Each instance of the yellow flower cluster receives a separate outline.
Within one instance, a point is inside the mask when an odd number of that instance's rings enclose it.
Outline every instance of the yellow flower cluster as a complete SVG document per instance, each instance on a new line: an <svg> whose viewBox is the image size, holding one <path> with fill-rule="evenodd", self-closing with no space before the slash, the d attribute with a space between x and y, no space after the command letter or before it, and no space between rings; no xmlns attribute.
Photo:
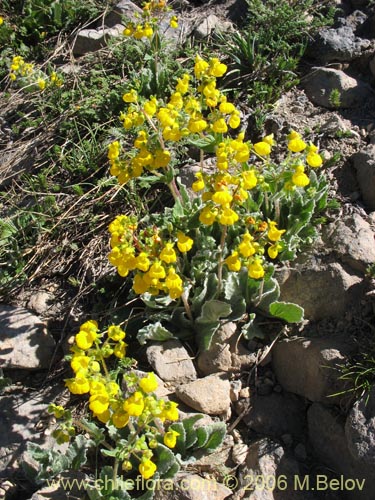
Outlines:
<svg viewBox="0 0 375 500"><path fill-rule="evenodd" d="M316 168L320 167L324 161L318 152L318 148L313 143L308 144L304 141L299 133L293 130L288 136L288 149L293 153L297 154L297 159L293 166L294 170L290 181L286 183L285 187L290 190L296 187L305 187L309 185L310 181L309 177L305 172L305 166L304 162L306 162L309 167Z"/></svg>
<svg viewBox="0 0 375 500"><path fill-rule="evenodd" d="M89 407L94 416L102 423L109 423L120 429L126 427L131 420L131 429L138 428L146 433L148 442L144 435L139 437L133 448L129 448L129 453L125 458L123 468L128 469L131 465L130 459L133 454L139 461L139 472L146 480L156 472L156 466L151 460L153 454L151 449L157 445L157 439L161 429L154 424L155 419L162 423L178 420L178 414L177 403L162 400L157 398L154 392L158 386L158 382L154 373L149 373L132 384L133 392L125 397L119 385L108 370L105 362L112 354L122 359L125 355L126 345L124 341L126 334L119 326L111 325L106 332L106 337L103 342L104 335L99 333L97 321L89 320L82 325L75 337L75 343L71 349L72 355L70 364L75 377L65 380L66 385L72 394L89 394ZM171 448L175 447L177 434L172 431L167 431L164 436L164 443ZM52 410L57 419L66 413L62 407L54 406Z"/></svg>
<svg viewBox="0 0 375 500"><path fill-rule="evenodd" d="M173 299L179 298L184 291L183 280L178 272L178 255L190 251L193 245L193 239L179 230L174 240L163 241L156 228L143 230L138 233L136 219L120 214L109 226L109 231L111 235L111 251L109 255L109 260L117 269L120 276L125 277L134 270L133 290L139 295L148 292L156 296L161 292L167 293Z"/></svg>
<svg viewBox="0 0 375 500"><path fill-rule="evenodd" d="M266 222L262 221L256 221L250 217L246 222L251 231L247 231L242 235L240 243L234 249L231 254L224 261L230 271L238 272L243 267L247 267L249 278L258 279L263 278L265 274L265 257L264 259L265 248L268 244L267 252L270 259L275 259L282 248L281 239L286 230L277 229L277 223L273 221Z"/></svg>
<svg viewBox="0 0 375 500"><path fill-rule="evenodd" d="M42 91L49 85L53 85L57 87L61 86L63 82L56 72L52 72L49 78L43 73L39 70L35 70L33 63L26 63L22 56L14 56L11 64L10 69L9 78L14 82L18 78L26 79L30 85L37 84L40 90Z"/></svg>
<svg viewBox="0 0 375 500"><path fill-rule="evenodd" d="M124 36L132 37L138 40L145 38L148 39L152 38L154 32L157 27L158 19L166 13L169 9L166 1L150 0L152 1L145 2L143 6L142 19L142 23L137 23L131 22L127 24L123 32ZM173 29L178 27L178 21L176 16L172 16L170 20L170 25Z"/></svg>
<svg viewBox="0 0 375 500"><path fill-rule="evenodd" d="M139 128L137 136L134 141L134 149L123 159L121 155L121 145L117 140L109 146L108 156L111 167L111 174L117 176L120 183L123 184L142 175L144 168L151 170L168 167L171 160L171 155L166 143L176 143L185 137L198 135L204 137L206 133L223 134L227 132L229 128L234 129L240 125L240 113L216 87L216 79L226 74L227 66L214 57L207 61L197 55L194 70L197 86L196 90L191 84L191 77L187 73L178 79L174 90L166 104L152 96L149 100L141 99L136 90L131 89L123 95L123 100L129 105L126 111L119 115L125 129ZM151 127L150 133L143 127L144 123ZM240 158L240 151L236 157Z"/></svg>

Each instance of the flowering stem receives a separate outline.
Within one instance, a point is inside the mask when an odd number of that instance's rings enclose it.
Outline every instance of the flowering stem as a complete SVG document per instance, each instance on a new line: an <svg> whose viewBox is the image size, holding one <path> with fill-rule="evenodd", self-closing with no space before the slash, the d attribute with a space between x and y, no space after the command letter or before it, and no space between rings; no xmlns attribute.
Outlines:
<svg viewBox="0 0 375 500"><path fill-rule="evenodd" d="M90 428L85 425L85 424L78 420L74 419L73 422L74 426L78 427L79 428L84 431L93 436L93 433ZM105 441L101 441L101 443L99 443L109 450L113 450L114 449L110 444Z"/></svg>
<svg viewBox="0 0 375 500"><path fill-rule="evenodd" d="M186 313L190 321L193 323L194 321L190 307L190 306L187 299L185 295L185 293L184 292L181 296L182 302L183 302Z"/></svg>
<svg viewBox="0 0 375 500"><path fill-rule="evenodd" d="M221 293L222 281L222 276L223 264L224 262L222 258L223 257L224 249L225 242L227 234L227 227L228 226L224 225L221 236L219 251L218 268L218 284L216 296L219 297L220 293Z"/></svg>

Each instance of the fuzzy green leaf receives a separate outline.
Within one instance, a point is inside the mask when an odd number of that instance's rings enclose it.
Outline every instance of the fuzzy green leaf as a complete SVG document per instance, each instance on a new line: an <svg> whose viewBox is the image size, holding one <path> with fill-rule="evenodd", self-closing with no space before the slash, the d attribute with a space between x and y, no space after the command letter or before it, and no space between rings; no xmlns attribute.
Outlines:
<svg viewBox="0 0 375 500"><path fill-rule="evenodd" d="M207 452L207 453L211 453L217 449L223 443L226 433L226 424L223 422L219 422L205 427L209 434L209 438L203 447Z"/></svg>
<svg viewBox="0 0 375 500"><path fill-rule="evenodd" d="M161 341L165 341L174 338L174 335L168 330L162 326L160 322L155 322L157 323L147 325L138 331L137 338L140 344L143 345L149 340Z"/></svg>
<svg viewBox="0 0 375 500"><path fill-rule="evenodd" d="M276 301L276 302L272 303L269 308L269 312L274 316L282 319L290 323L300 323L303 319L304 313L304 309L298 305L293 303L284 302L280 302Z"/></svg>
<svg viewBox="0 0 375 500"><path fill-rule="evenodd" d="M196 442L198 438L197 437L196 429L194 427L195 423L199 420L203 418L203 415L199 414L197 414L185 419L181 422L185 429L186 436L185 441L185 445L186 449L187 449L193 446Z"/></svg>
<svg viewBox="0 0 375 500"><path fill-rule="evenodd" d="M156 449L153 450L153 454L154 454L158 469L158 473L159 473L161 477L164 477L175 463L176 462L176 458L173 452L167 447L163 444L159 443Z"/></svg>
<svg viewBox="0 0 375 500"><path fill-rule="evenodd" d="M198 427L196 430L197 437L197 441L194 447L194 449L198 448L202 448L207 442L210 436L209 433L207 426L203 426L205 427Z"/></svg>

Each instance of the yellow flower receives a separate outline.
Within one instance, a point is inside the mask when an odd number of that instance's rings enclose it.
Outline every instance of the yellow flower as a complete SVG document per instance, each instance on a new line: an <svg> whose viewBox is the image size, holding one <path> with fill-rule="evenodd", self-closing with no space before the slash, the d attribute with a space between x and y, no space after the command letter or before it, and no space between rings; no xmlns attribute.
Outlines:
<svg viewBox="0 0 375 500"><path fill-rule="evenodd" d="M218 191L214 193L211 200L218 204L223 206L227 205L231 202L233 198L231 194L228 191L224 190L222 191Z"/></svg>
<svg viewBox="0 0 375 500"><path fill-rule="evenodd" d="M151 267L148 273L148 276L152 279L164 279L166 275L165 269L164 268L161 263L157 261Z"/></svg>
<svg viewBox="0 0 375 500"><path fill-rule="evenodd" d="M242 184L244 188L249 190L250 189L254 188L257 184L257 178L254 170L249 170L251 171L246 171L241 173L242 179Z"/></svg>
<svg viewBox="0 0 375 500"><path fill-rule="evenodd" d="M171 290L172 289L180 289L182 294L182 284L183 284L182 280L178 274L176 273L174 269L169 269L168 275L166 278L165 283L167 288Z"/></svg>
<svg viewBox="0 0 375 500"><path fill-rule="evenodd" d="M191 118L188 123L188 130L193 133L198 133L204 131L208 126L207 122L202 118L200 117L198 118Z"/></svg>
<svg viewBox="0 0 375 500"><path fill-rule="evenodd" d="M121 340L114 346L113 353L117 358L121 359L124 358L126 354L126 350L127 344Z"/></svg>
<svg viewBox="0 0 375 500"><path fill-rule="evenodd" d="M139 471L143 478L146 480L152 477L155 473L157 469L157 467L151 460L147 459L142 462L139 466Z"/></svg>
<svg viewBox="0 0 375 500"><path fill-rule="evenodd" d="M180 252L184 253L190 251L194 243L193 239L181 232L177 232L177 246Z"/></svg>
<svg viewBox="0 0 375 500"><path fill-rule="evenodd" d="M292 177L292 180L293 184L299 187L303 187L307 186L310 182L310 180L308 176L304 173L304 166L302 165L297 165L296 168L295 172Z"/></svg>
<svg viewBox="0 0 375 500"><path fill-rule="evenodd" d="M196 192L203 190L205 187L205 182L204 184L202 173L199 172L195 174L196 179L197 179L192 185L192 189L195 193Z"/></svg>
<svg viewBox="0 0 375 500"><path fill-rule="evenodd" d="M254 259L252 263L249 264L248 269L248 274L250 278L259 279L263 277L265 273L264 269L260 260L258 259Z"/></svg>
<svg viewBox="0 0 375 500"><path fill-rule="evenodd" d="M226 98L224 98L219 107L220 112L223 114L231 114L236 110L235 106L231 103L227 102Z"/></svg>
<svg viewBox="0 0 375 500"><path fill-rule="evenodd" d="M89 366L90 361L90 357L81 355L74 355L72 358L71 363L71 367L75 373L76 373L81 370L87 370Z"/></svg>
<svg viewBox="0 0 375 500"><path fill-rule="evenodd" d="M276 227L277 223L275 221L271 221L269 222L268 237L269 239L274 242L278 241L281 237L286 231L284 228L284 230L280 230L276 229Z"/></svg>
<svg viewBox="0 0 375 500"><path fill-rule="evenodd" d="M117 428L121 428L125 427L128 423L130 418L128 413L120 409L118 409L113 413L112 417L113 425Z"/></svg>
<svg viewBox="0 0 375 500"><path fill-rule="evenodd" d="M46 81L44 79L40 78L39 78L37 82L40 90L44 90L46 86Z"/></svg>
<svg viewBox="0 0 375 500"><path fill-rule="evenodd" d="M307 144L300 138L293 138L295 139L291 139L288 143L288 149L293 152L296 153L303 151L307 146Z"/></svg>
<svg viewBox="0 0 375 500"><path fill-rule="evenodd" d="M224 119L222 118L217 119L212 125L212 130L216 133L226 133L228 129L228 128Z"/></svg>
<svg viewBox="0 0 375 500"><path fill-rule="evenodd" d="M140 274L136 274L134 278L133 285L133 290L134 290L136 294L142 295L143 294L148 290L149 286L144 280L142 275Z"/></svg>
<svg viewBox="0 0 375 500"><path fill-rule="evenodd" d="M81 376L77 376L77 377L73 379L69 379L65 381L65 384L69 391L73 394L81 395L82 394L88 393L90 390L90 386L89 382L85 377Z"/></svg>
<svg viewBox="0 0 375 500"><path fill-rule="evenodd" d="M183 77L177 80L176 91L182 94L183 96L188 90L190 77L189 74L184 74Z"/></svg>
<svg viewBox="0 0 375 500"><path fill-rule="evenodd" d="M123 98L124 102L129 103L136 103L138 99L138 95L136 90L135 89L131 89L130 91L124 94L122 98Z"/></svg>
<svg viewBox="0 0 375 500"><path fill-rule="evenodd" d="M239 245L238 250L240 251L241 255L247 258L248 257L252 256L256 251L252 243L253 239L253 238L249 233L245 233L243 236L243 240L242 241Z"/></svg>
<svg viewBox="0 0 375 500"><path fill-rule="evenodd" d="M234 251L231 255L226 258L224 262L225 262L228 267L230 271L238 272L241 268L241 262L238 256L238 252Z"/></svg>
<svg viewBox="0 0 375 500"><path fill-rule="evenodd" d="M131 416L140 416L142 413L144 409L144 400L143 395L140 391L136 391L126 400L124 401L123 406L123 410L129 414Z"/></svg>
<svg viewBox="0 0 375 500"><path fill-rule="evenodd" d="M209 66L208 62L204 61L199 55L197 55L195 61L194 72L196 77L199 78L205 73L209 67Z"/></svg>
<svg viewBox="0 0 375 500"><path fill-rule="evenodd" d="M124 339L126 334L119 326L113 325L108 328L108 337L116 342Z"/></svg>
<svg viewBox="0 0 375 500"><path fill-rule="evenodd" d="M218 211L216 210L218 209L214 209L209 206L205 206L207 207L204 207L199 216L199 221L206 225L210 226L211 225L215 222Z"/></svg>
<svg viewBox="0 0 375 500"><path fill-rule="evenodd" d="M155 375L153 372L149 372L147 376L143 378L139 381L139 385L142 390L147 393L149 392L153 392L157 389L158 385L158 383Z"/></svg>
<svg viewBox="0 0 375 500"><path fill-rule="evenodd" d="M282 246L276 243L275 243L268 248L267 252L269 256L271 259L275 259L282 248Z"/></svg>
<svg viewBox="0 0 375 500"><path fill-rule="evenodd" d="M164 444L168 447L170 448L174 448L176 446L177 438L177 437L181 434L176 431L172 430L169 430L169 431L165 433L163 440Z"/></svg>
<svg viewBox="0 0 375 500"><path fill-rule="evenodd" d="M310 167L316 168L321 166L323 162L322 158L318 153L314 152L309 152L306 157L306 161Z"/></svg>
<svg viewBox="0 0 375 500"><path fill-rule="evenodd" d="M163 249L160 254L159 259L168 264L176 262L177 258L175 251L173 248L173 243L166 243L165 247Z"/></svg>
<svg viewBox="0 0 375 500"><path fill-rule="evenodd" d="M240 124L240 114L237 110L230 115L229 123L228 121L230 127L233 129L238 128L238 127Z"/></svg>
<svg viewBox="0 0 375 500"><path fill-rule="evenodd" d="M253 146L256 153L261 156L268 156L271 152L271 146L269 143L269 142L262 141L257 143Z"/></svg>
<svg viewBox="0 0 375 500"><path fill-rule="evenodd" d="M178 20L177 16L172 16L171 20L170 21L170 27L174 29L178 28Z"/></svg>
<svg viewBox="0 0 375 500"><path fill-rule="evenodd" d="M90 395L89 403L89 407L93 413L98 414L104 413L108 408L109 406L109 397L107 393L98 393L100 394L95 394L91 396Z"/></svg>
<svg viewBox="0 0 375 500"><path fill-rule="evenodd" d="M77 345L80 349L85 350L89 349L97 338L98 337L97 332L97 330L93 328L91 329L83 329L83 324L79 332L75 337L75 341Z"/></svg>
<svg viewBox="0 0 375 500"><path fill-rule="evenodd" d="M236 222L238 221L239 217L237 213L230 208L224 208L224 209L219 217L219 222L223 225L232 225Z"/></svg>
<svg viewBox="0 0 375 500"><path fill-rule="evenodd" d="M0 16L0 27L4 22L4 21L3 17Z"/></svg>
<svg viewBox="0 0 375 500"><path fill-rule="evenodd" d="M151 97L151 99L144 104L144 110L145 114L151 117L156 113L157 105L157 101L155 97Z"/></svg>
<svg viewBox="0 0 375 500"><path fill-rule="evenodd" d="M227 70L227 66L223 63L220 62L218 58L211 58L210 60L209 67L210 65L209 73L210 75L215 77L219 77L223 76L226 72Z"/></svg>
<svg viewBox="0 0 375 500"><path fill-rule="evenodd" d="M178 404L172 401L167 401L169 402L166 402L161 414L161 419L163 420L167 420L174 421L178 420L179 416L177 408Z"/></svg>

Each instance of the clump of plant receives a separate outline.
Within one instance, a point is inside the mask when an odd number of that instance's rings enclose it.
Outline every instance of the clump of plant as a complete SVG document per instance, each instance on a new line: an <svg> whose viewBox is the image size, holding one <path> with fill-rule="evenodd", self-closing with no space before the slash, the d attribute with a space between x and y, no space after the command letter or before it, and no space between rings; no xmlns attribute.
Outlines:
<svg viewBox="0 0 375 500"><path fill-rule="evenodd" d="M248 102L260 126L262 122L262 115L279 99L283 92L287 91L298 83L298 65L303 55L309 38L319 26L331 24L333 19L334 6L318 4L312 0L304 0L300 2L295 2L271 0L247 0L248 11L244 23L237 32L216 35L218 40L217 47L225 46L226 57L229 65L229 72L226 78L226 85L237 89L242 89L241 93L246 94Z"/></svg>
<svg viewBox="0 0 375 500"><path fill-rule="evenodd" d="M50 404L49 411L60 422L52 434L58 443L70 443L65 452L46 450L35 444L29 442L28 451L41 464L34 479L38 482L49 481L65 470L78 470L87 463L89 450L99 448L103 464L95 481L86 483L86 491L90 498L132 499L132 492L137 484L137 498L151 498L157 483L174 477L182 464L193 460L196 453L210 453L222 444L226 431L225 423L216 423L208 426L196 427L201 415L196 415L178 422L179 416L176 402L159 399L155 394L158 384L155 374L151 372L141 377L128 370L134 366L134 361L126 356L126 333L120 326L112 325L104 332L100 333L97 322L90 320L81 325L80 330L76 335L69 360L75 376L65 381L71 394L89 396L89 408L94 419L75 418L71 410L55 404ZM144 496L139 497L144 482L140 483L137 476L149 481ZM85 433L76 435L77 431Z"/></svg>

